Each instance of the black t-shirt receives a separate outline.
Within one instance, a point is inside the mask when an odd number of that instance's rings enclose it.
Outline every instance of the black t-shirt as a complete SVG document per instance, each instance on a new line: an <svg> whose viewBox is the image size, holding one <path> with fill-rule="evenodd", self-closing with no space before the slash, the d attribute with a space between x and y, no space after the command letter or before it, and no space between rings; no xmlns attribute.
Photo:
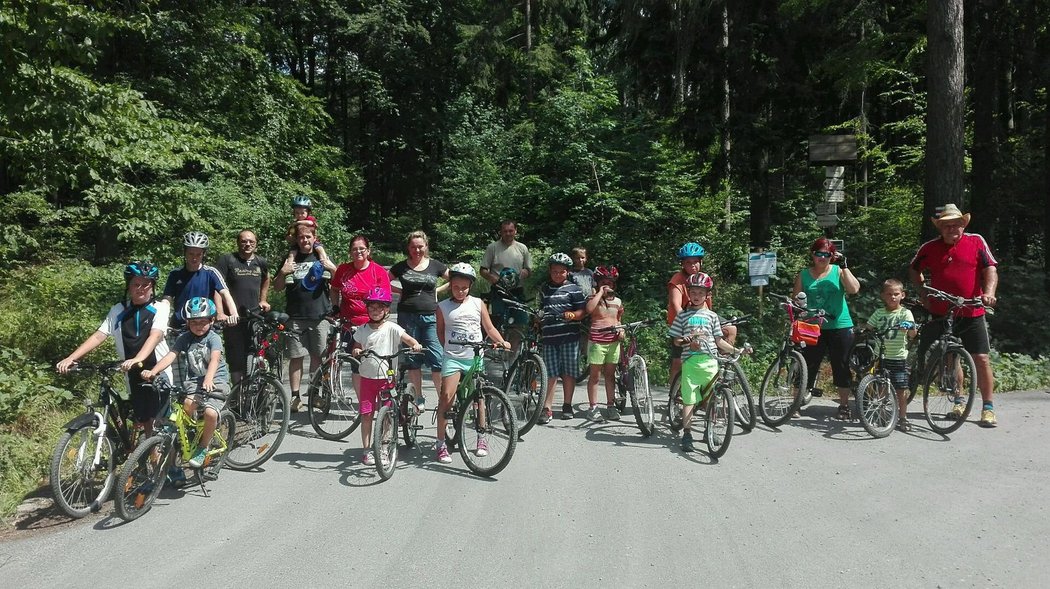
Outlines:
<svg viewBox="0 0 1050 589"><path fill-rule="evenodd" d="M266 259L256 255L250 260L246 262L236 253L231 253L223 256L216 262L216 267L225 280L238 310L238 314L243 315L249 309L258 307L263 277L268 275L269 267Z"/></svg>
<svg viewBox="0 0 1050 589"><path fill-rule="evenodd" d="M436 292L438 278L444 275L448 267L443 263L431 258L427 267L421 271L416 271L408 266L407 260L395 264L390 271L401 283L402 292L397 310L402 311L425 314L434 313L437 307Z"/></svg>
<svg viewBox="0 0 1050 589"><path fill-rule="evenodd" d="M286 312L291 318L300 319L321 319L332 309L328 288L329 273L325 270L324 277L313 291L308 290L303 287L303 280L312 265L321 261L315 252L307 254L299 253L295 254L293 272L286 280Z"/></svg>

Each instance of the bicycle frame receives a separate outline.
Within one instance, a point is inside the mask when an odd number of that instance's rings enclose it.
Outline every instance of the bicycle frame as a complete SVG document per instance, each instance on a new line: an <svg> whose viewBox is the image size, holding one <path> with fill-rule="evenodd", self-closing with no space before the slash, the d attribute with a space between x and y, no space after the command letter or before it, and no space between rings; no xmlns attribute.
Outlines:
<svg viewBox="0 0 1050 589"><path fill-rule="evenodd" d="M188 395L185 390L173 386L170 391L171 407L172 411L169 417L158 419L156 426L157 431L169 437L170 441L176 441L182 462L188 462L193 456L203 434L204 421L188 414L183 407L183 402ZM203 468L209 466L214 457L222 455L227 449L227 442L220 432L220 428L216 427L213 433L213 437L218 443L218 447L207 451ZM193 439L189 439L191 430L194 434Z"/></svg>

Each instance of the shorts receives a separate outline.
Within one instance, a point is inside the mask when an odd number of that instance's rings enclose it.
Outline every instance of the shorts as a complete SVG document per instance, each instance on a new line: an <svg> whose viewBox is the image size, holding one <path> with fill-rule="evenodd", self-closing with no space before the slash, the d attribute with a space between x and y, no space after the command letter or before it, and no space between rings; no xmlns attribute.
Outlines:
<svg viewBox="0 0 1050 589"><path fill-rule="evenodd" d="M571 340L564 343L542 345L542 356L547 369L548 378L563 377L576 378L578 368L579 342L574 334Z"/></svg>
<svg viewBox="0 0 1050 589"><path fill-rule="evenodd" d="M674 338L668 338L668 342L669 356L672 360L682 358L683 346L676 345L674 342Z"/></svg>
<svg viewBox="0 0 1050 589"><path fill-rule="evenodd" d="M681 393L684 406L692 406L703 400L701 394L716 376L719 368L718 360L706 354L695 354L683 361L681 373Z"/></svg>
<svg viewBox="0 0 1050 589"><path fill-rule="evenodd" d="M246 373L250 346L251 331L247 321L242 321L235 325L225 327L222 332L226 359L230 372Z"/></svg>
<svg viewBox="0 0 1050 589"><path fill-rule="evenodd" d="M328 321L321 319L296 319L289 320L287 328L300 333L298 337L286 337L286 351L289 358L302 358L308 356L321 357L325 350L331 325Z"/></svg>
<svg viewBox="0 0 1050 589"><path fill-rule="evenodd" d="M954 320L953 333L960 338L965 349L973 355L982 354L988 354L990 350L989 338L985 316L976 317L961 317ZM930 321L923 326L919 336L919 358L923 358L929 347L944 332L944 323L941 316Z"/></svg>
<svg viewBox="0 0 1050 589"><path fill-rule="evenodd" d="M130 384L130 400L135 421L144 422L166 414L169 406L166 397L152 385L142 380L139 375L141 371L130 371L128 375ZM163 372L154 378L155 382L162 381L166 382L167 378Z"/></svg>
<svg viewBox="0 0 1050 589"><path fill-rule="evenodd" d="M892 385L897 390L909 389L909 373L906 359L883 359L881 367L888 371Z"/></svg>
<svg viewBox="0 0 1050 589"><path fill-rule="evenodd" d="M590 346L587 355L588 363L592 365L609 364L615 364L619 362L621 353L621 346L619 341L605 343L595 342L590 342Z"/></svg>
<svg viewBox="0 0 1050 589"><path fill-rule="evenodd" d="M202 415L204 407L209 407L213 409L218 413L226 406L226 401L212 398L203 394L197 394L201 389L203 377L193 379L189 380L184 383L184 388L188 395L193 396L198 405L198 416ZM227 383L213 383L213 393L221 394L227 397L230 395L230 385Z"/></svg>
<svg viewBox="0 0 1050 589"><path fill-rule="evenodd" d="M441 370L444 351L437 334L435 313L418 313L406 311L398 312L397 321L398 325L405 329L407 334L418 341L423 347L423 355L411 354L404 356L404 361L409 369L420 369L424 364L433 372Z"/></svg>
<svg viewBox="0 0 1050 589"><path fill-rule="evenodd" d="M473 365L473 358L465 359L446 357L444 357L441 372L442 377L447 377L455 374L468 372ZM484 360L482 360L482 368L483 366Z"/></svg>
<svg viewBox="0 0 1050 589"><path fill-rule="evenodd" d="M384 389L388 381L385 379L374 379L361 377L360 382L359 393L360 413L363 415L370 415L376 411L380 392Z"/></svg>

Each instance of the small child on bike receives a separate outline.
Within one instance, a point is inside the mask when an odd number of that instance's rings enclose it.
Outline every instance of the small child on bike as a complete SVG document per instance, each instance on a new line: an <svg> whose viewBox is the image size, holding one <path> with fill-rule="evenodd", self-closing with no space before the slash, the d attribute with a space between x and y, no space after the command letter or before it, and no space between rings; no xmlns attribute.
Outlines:
<svg viewBox="0 0 1050 589"><path fill-rule="evenodd" d="M392 298L389 288L376 285L364 298L369 321L354 331L352 354L362 359L359 368L360 379L359 392L361 423L361 435L364 451L362 462L369 466L375 465L375 457L370 449L372 444L372 414L376 411L379 394L387 382L387 361L368 355L362 356L362 351L369 350L381 356L395 355L403 344L411 348L414 353L422 350L421 344L396 323L387 321L389 315ZM392 367L394 361L390 360Z"/></svg>
<svg viewBox="0 0 1050 589"><path fill-rule="evenodd" d="M298 250L297 237L297 227L302 224L314 228L315 235L320 233L316 218L312 214L312 202L308 197L300 195L292 199L293 222L288 226L286 234L289 250L289 257L294 263L294 257ZM318 239L314 244L314 250L318 256L325 270L334 273L337 266L331 261L323 245Z"/></svg>
<svg viewBox="0 0 1050 589"><path fill-rule="evenodd" d="M587 388L593 421L603 421L601 414L597 410L598 380L600 374L604 376L607 401L606 418L612 421L618 421L621 417L615 406L615 373L621 354L621 340L622 332L611 332L603 329L620 324L624 311L621 299L616 296L615 288L619 270L614 266L598 266L593 273L597 287L593 295L588 298L586 305L586 312L591 319L589 334L589 348L587 354L590 373Z"/></svg>
<svg viewBox="0 0 1050 589"><path fill-rule="evenodd" d="M717 375L719 366L716 356L718 350L728 353L741 352L725 340L718 315L706 308L705 303L713 286L713 280L702 271L687 276L685 283L687 288L688 306L676 315L671 325L669 334L673 344L682 348L681 386L682 405L682 432L681 447L684 452L694 452L694 447L690 427L694 406L705 398L710 398L708 388Z"/></svg>
<svg viewBox="0 0 1050 589"><path fill-rule="evenodd" d="M203 409L204 427L199 444L188 464L195 468L201 468L205 461L207 450L218 421L219 413L226 401L197 393L203 391L227 396L230 391L228 367L223 358L223 345L220 336L211 329L215 319L216 308L212 300L204 297L194 297L187 301L183 309L183 315L187 323L187 330L176 338L171 350L151 369L142 371L143 378L149 380L172 364L181 352L187 360L187 380L182 384L187 393L183 407L187 414L194 415L199 407Z"/></svg>
<svg viewBox="0 0 1050 589"><path fill-rule="evenodd" d="M541 341L543 358L548 372L547 394L539 423L548 423L551 419L554 393L558 378L562 379L563 393L562 419L570 419L574 417L572 402L578 365L580 322L586 314L585 309L586 302L582 289L575 283L567 280L572 263L571 257L563 253L555 253L548 258L549 280L540 290L540 304L543 316ZM595 405L588 413L588 419L600 420L601 416Z"/></svg>
<svg viewBox="0 0 1050 589"><path fill-rule="evenodd" d="M897 428L903 432L911 432L911 425L907 419L906 409L909 390L909 374L907 364L908 349L906 343L917 335L912 311L901 304L905 296L904 286L898 279L890 278L883 282L880 296L884 304L884 308L876 310L862 328L880 331L890 329L883 340L884 344L882 368L887 369L897 394L899 409L899 418Z"/></svg>
<svg viewBox="0 0 1050 589"><path fill-rule="evenodd" d="M437 411L437 442L436 449L438 462L447 464L453 462L445 440L448 418L446 414L452 405L462 374L468 371L473 364L474 352L470 347L448 343L452 341L482 342L485 333L497 345L509 350L511 346L494 327L484 302L480 299L469 295L470 289L476 279L476 273L470 264L461 262L452 265L448 270L450 298L439 303L436 314L438 334L444 350L442 366L442 380ZM488 452L486 440L480 434L475 452L479 456L486 456Z"/></svg>

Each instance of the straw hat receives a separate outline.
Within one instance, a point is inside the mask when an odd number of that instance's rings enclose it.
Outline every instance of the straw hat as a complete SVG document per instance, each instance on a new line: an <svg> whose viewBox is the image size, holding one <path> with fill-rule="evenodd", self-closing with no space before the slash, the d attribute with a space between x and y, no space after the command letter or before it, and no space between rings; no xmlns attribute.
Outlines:
<svg viewBox="0 0 1050 589"><path fill-rule="evenodd" d="M940 227L941 223L949 220L962 219L964 227L969 224L971 216L970 213L963 214L955 204L949 203L942 207L938 207L935 214L931 219L935 226Z"/></svg>

